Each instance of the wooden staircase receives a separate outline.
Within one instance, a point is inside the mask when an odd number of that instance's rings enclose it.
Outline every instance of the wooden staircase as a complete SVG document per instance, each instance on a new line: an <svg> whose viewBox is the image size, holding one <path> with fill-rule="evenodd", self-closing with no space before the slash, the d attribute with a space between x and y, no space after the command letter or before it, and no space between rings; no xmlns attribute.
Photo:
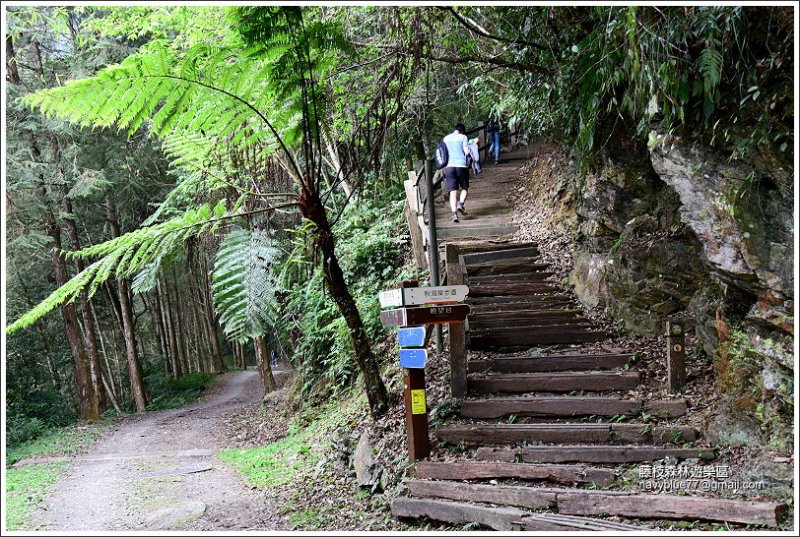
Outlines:
<svg viewBox="0 0 800 537"><path fill-rule="evenodd" d="M634 355L622 352L562 352L544 355L536 350L540 345L568 345L605 340L609 335L586 315L572 295L551 282L552 273L533 244L499 244L474 243L469 247L459 247L457 259L450 251L448 264L458 263L457 272L449 265L448 274L459 274L470 288L472 311L465 324L466 347L476 357L465 360L466 396L462 398L459 421L438 427L433 434L440 447L451 451L445 460L420 461L414 468L415 478L407 483L410 496L391 502L395 517L431 519L456 524L473 524L501 530L642 530L642 519L677 519L722 521L775 527L786 517L787 505L779 503L607 490L631 464L649 464L666 459L672 464L690 458L706 465L716 457L714 449L704 446L699 430L673 423L688 411L685 399L651 400L633 394L641 382Z"/></svg>

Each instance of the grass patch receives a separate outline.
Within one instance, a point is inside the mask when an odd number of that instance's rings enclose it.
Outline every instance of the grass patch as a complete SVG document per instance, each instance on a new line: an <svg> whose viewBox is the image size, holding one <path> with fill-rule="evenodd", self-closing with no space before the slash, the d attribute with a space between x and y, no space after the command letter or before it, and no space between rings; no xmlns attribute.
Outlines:
<svg viewBox="0 0 800 537"><path fill-rule="evenodd" d="M176 379L168 379L162 374L152 375L147 378L148 390L152 399L146 410L152 411L163 410L181 407L193 402L199 398L207 387L214 381L216 375L208 373L195 372Z"/></svg>
<svg viewBox="0 0 800 537"><path fill-rule="evenodd" d="M247 480L249 484L263 489L288 483L304 468L315 465L319 459L318 455L313 451L308 441L311 434L307 431L292 434L278 441L266 446L247 449L230 449L221 451L218 456L223 461L235 467Z"/></svg>
<svg viewBox="0 0 800 537"><path fill-rule="evenodd" d="M23 466L25 467L6 469L6 529L13 530L35 529L29 527L31 521L30 512L42 499L67 465L67 462L63 461Z"/></svg>
<svg viewBox="0 0 800 537"><path fill-rule="evenodd" d="M22 459L38 456L52 456L73 455L84 451L109 425L110 421L101 421L96 423L74 425L50 430L34 440L12 447L7 447L6 466L10 465Z"/></svg>

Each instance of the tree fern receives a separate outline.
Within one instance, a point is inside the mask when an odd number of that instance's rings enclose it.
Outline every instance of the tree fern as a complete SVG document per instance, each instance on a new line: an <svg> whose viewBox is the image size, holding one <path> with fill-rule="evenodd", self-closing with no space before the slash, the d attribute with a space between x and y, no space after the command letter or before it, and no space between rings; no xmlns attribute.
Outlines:
<svg viewBox="0 0 800 537"><path fill-rule="evenodd" d="M222 241L218 250L212 275L212 287L213 299L220 323L226 336L230 339L241 342L264 334L267 324L272 324L276 309L274 294L277 279L274 275L271 266L277 259L280 253L278 249L272 246L268 234L263 231L253 231L237 228L230 232Z"/></svg>

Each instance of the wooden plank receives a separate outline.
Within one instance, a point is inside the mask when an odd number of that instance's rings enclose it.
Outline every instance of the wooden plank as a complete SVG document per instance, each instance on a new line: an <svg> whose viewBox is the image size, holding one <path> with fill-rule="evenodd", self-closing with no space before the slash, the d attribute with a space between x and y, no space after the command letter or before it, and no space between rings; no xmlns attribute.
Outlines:
<svg viewBox="0 0 800 537"><path fill-rule="evenodd" d="M573 308L569 309L543 310L525 310L507 311L491 312L479 311L470 313L470 317L473 321L480 322L487 322L499 319L504 321L514 319L528 319L549 318L555 318L572 319L584 313L581 309Z"/></svg>
<svg viewBox="0 0 800 537"><path fill-rule="evenodd" d="M557 312L545 312L537 316L516 316L507 313L494 318L484 316L470 319L470 331L475 335L486 333L492 336L501 330L507 332L513 329L520 330L526 330L530 327L560 326L567 325L574 327L593 328L594 324L584 317L573 314L565 314Z"/></svg>
<svg viewBox="0 0 800 537"><path fill-rule="evenodd" d="M640 379L638 371L619 372L611 371L583 371L579 372L556 372L513 374L490 374L480 377L470 376L468 379L469 393L482 393L505 392L517 393L538 391L543 392L568 392L577 390L592 391L627 390L637 387Z"/></svg>
<svg viewBox="0 0 800 537"><path fill-rule="evenodd" d="M514 233L519 229L517 225L506 225L502 226L493 226L449 227L443 227L439 228L437 238L441 240L458 237L478 237L495 236L510 235Z"/></svg>
<svg viewBox="0 0 800 537"><path fill-rule="evenodd" d="M544 480L562 483L594 483L598 485L607 485L613 482L615 478L614 470L604 468L588 467L584 465L538 464L532 464L508 462L474 462L470 461L448 462L423 462L417 464L415 468L415 477L420 479L456 480L509 478L524 480Z"/></svg>
<svg viewBox="0 0 800 537"><path fill-rule="evenodd" d="M530 509L551 509L555 503L556 495L544 489L515 486L499 486L436 481L408 480L407 485L411 495L417 497L438 498L462 501L483 502Z"/></svg>
<svg viewBox="0 0 800 537"><path fill-rule="evenodd" d="M538 294L524 297L516 296L494 297L468 297L465 302L474 306L473 311L477 313L502 312L555 310L574 308L577 304L573 299L565 295L558 293L553 294Z"/></svg>
<svg viewBox="0 0 800 537"><path fill-rule="evenodd" d="M609 370L623 367L630 361L632 354L609 354L577 355L556 355L534 356L497 357L487 360L469 362L469 372L527 373L540 372L602 370Z"/></svg>
<svg viewBox="0 0 800 537"><path fill-rule="evenodd" d="M544 271L535 271L530 272L505 274L498 274L469 276L468 281L468 285L492 283L519 283L540 282L545 281L552 277L555 273Z"/></svg>
<svg viewBox="0 0 800 537"><path fill-rule="evenodd" d="M438 439L453 444L483 445L510 444L528 442L539 442L547 444L573 443L586 444L610 444L615 442L608 424L488 424L486 425L457 425L444 427L436 430L435 435Z"/></svg>
<svg viewBox="0 0 800 537"><path fill-rule="evenodd" d="M529 283L470 283L470 296L474 297L487 296L510 296L527 295L547 293L559 293L561 290L549 283L543 282L533 282Z"/></svg>
<svg viewBox="0 0 800 537"><path fill-rule="evenodd" d="M466 335L464 323L449 323L448 328L450 363L451 374L450 378L452 395L457 398L464 397L467 392L467 362ZM464 283L462 270L459 259L460 251L458 247L451 244L446 244L445 251L446 272L449 285L460 285Z"/></svg>
<svg viewBox="0 0 800 537"><path fill-rule="evenodd" d="M774 527L780 524L789 512L786 503L737 500L672 495L634 494L624 496L593 491L579 492L573 491L557 494L557 506L559 513L578 515L612 515L639 518L709 520L761 525Z"/></svg>
<svg viewBox="0 0 800 537"><path fill-rule="evenodd" d="M468 271L470 277L508 274L513 273L526 273L549 272L550 265L538 262L538 258L519 258L514 259L499 261L495 263L484 263L471 265L467 265Z"/></svg>
<svg viewBox="0 0 800 537"><path fill-rule="evenodd" d="M479 241L471 243L467 243L459 245L464 255L470 255L474 253L480 253L506 250L508 249L513 250L523 248L530 248L537 247L537 243L531 242L513 242L505 240L496 240L494 241Z"/></svg>
<svg viewBox="0 0 800 537"><path fill-rule="evenodd" d="M471 336L470 348L474 350L490 350L500 347L529 347L537 345L570 344L601 341L607 339L607 333L596 331L577 331L557 332L541 329L539 330L531 330L532 333L520 334L510 336L502 334L482 335Z"/></svg>
<svg viewBox="0 0 800 537"><path fill-rule="evenodd" d="M426 269L428 265L427 258L425 254L424 242L421 231L416 220L416 218L408 204L404 205L404 213L406 217L410 233L413 254L416 267L420 270Z"/></svg>
<svg viewBox="0 0 800 537"><path fill-rule="evenodd" d="M505 531L518 530L525 512L513 508L491 507L459 502L451 502L439 500L411 498L395 498L391 503L391 510L394 517L399 518L418 518L425 517L433 520L455 524L477 523L499 531Z"/></svg>
<svg viewBox="0 0 800 537"><path fill-rule="evenodd" d="M490 445L529 442L540 442L546 444L626 444L671 443L672 437L654 436L652 427L647 424L616 424L560 423L538 424L503 424L457 425L442 427L435 432L438 439L455 444L461 443ZM682 442L691 442L697 438L697 432L691 427L673 427L680 432Z"/></svg>
<svg viewBox="0 0 800 537"><path fill-rule="evenodd" d="M510 247L504 248L499 248L477 252L468 252L464 254L464 261L468 266L482 263L523 257L530 258L534 258L540 255L538 247L534 245L519 247L512 245Z"/></svg>
<svg viewBox="0 0 800 537"><path fill-rule="evenodd" d="M668 457L673 460L695 459L712 460L717 457L715 450L702 448L678 448L646 446L532 446L515 449L487 447L478 448L476 455L476 460L539 463L573 463L578 462L598 464L628 463L660 460Z"/></svg>
<svg viewBox="0 0 800 537"><path fill-rule="evenodd" d="M606 397L584 397L562 396L557 397L496 398L488 399L471 399L463 401L461 407L461 416L476 419L490 419L513 415L518 416L577 416L592 415L603 416L634 415L640 413L642 409L641 400Z"/></svg>
<svg viewBox="0 0 800 537"><path fill-rule="evenodd" d="M523 519L522 526L526 531L565 530L616 531L641 531L652 529L647 526L639 525L635 525L600 519L596 519L587 517L548 513L538 513Z"/></svg>

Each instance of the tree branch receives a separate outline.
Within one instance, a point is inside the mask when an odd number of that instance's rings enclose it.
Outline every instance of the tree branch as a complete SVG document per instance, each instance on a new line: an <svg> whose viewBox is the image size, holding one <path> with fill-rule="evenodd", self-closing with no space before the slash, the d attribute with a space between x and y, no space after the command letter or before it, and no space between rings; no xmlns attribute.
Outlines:
<svg viewBox="0 0 800 537"><path fill-rule="evenodd" d="M533 42L517 38L513 39L491 34L485 30L470 22L457 13L453 7L448 7L438 6L438 9L448 12L461 24L471 31L483 37L497 41L512 44L528 46L544 51L550 51L549 47Z"/></svg>

